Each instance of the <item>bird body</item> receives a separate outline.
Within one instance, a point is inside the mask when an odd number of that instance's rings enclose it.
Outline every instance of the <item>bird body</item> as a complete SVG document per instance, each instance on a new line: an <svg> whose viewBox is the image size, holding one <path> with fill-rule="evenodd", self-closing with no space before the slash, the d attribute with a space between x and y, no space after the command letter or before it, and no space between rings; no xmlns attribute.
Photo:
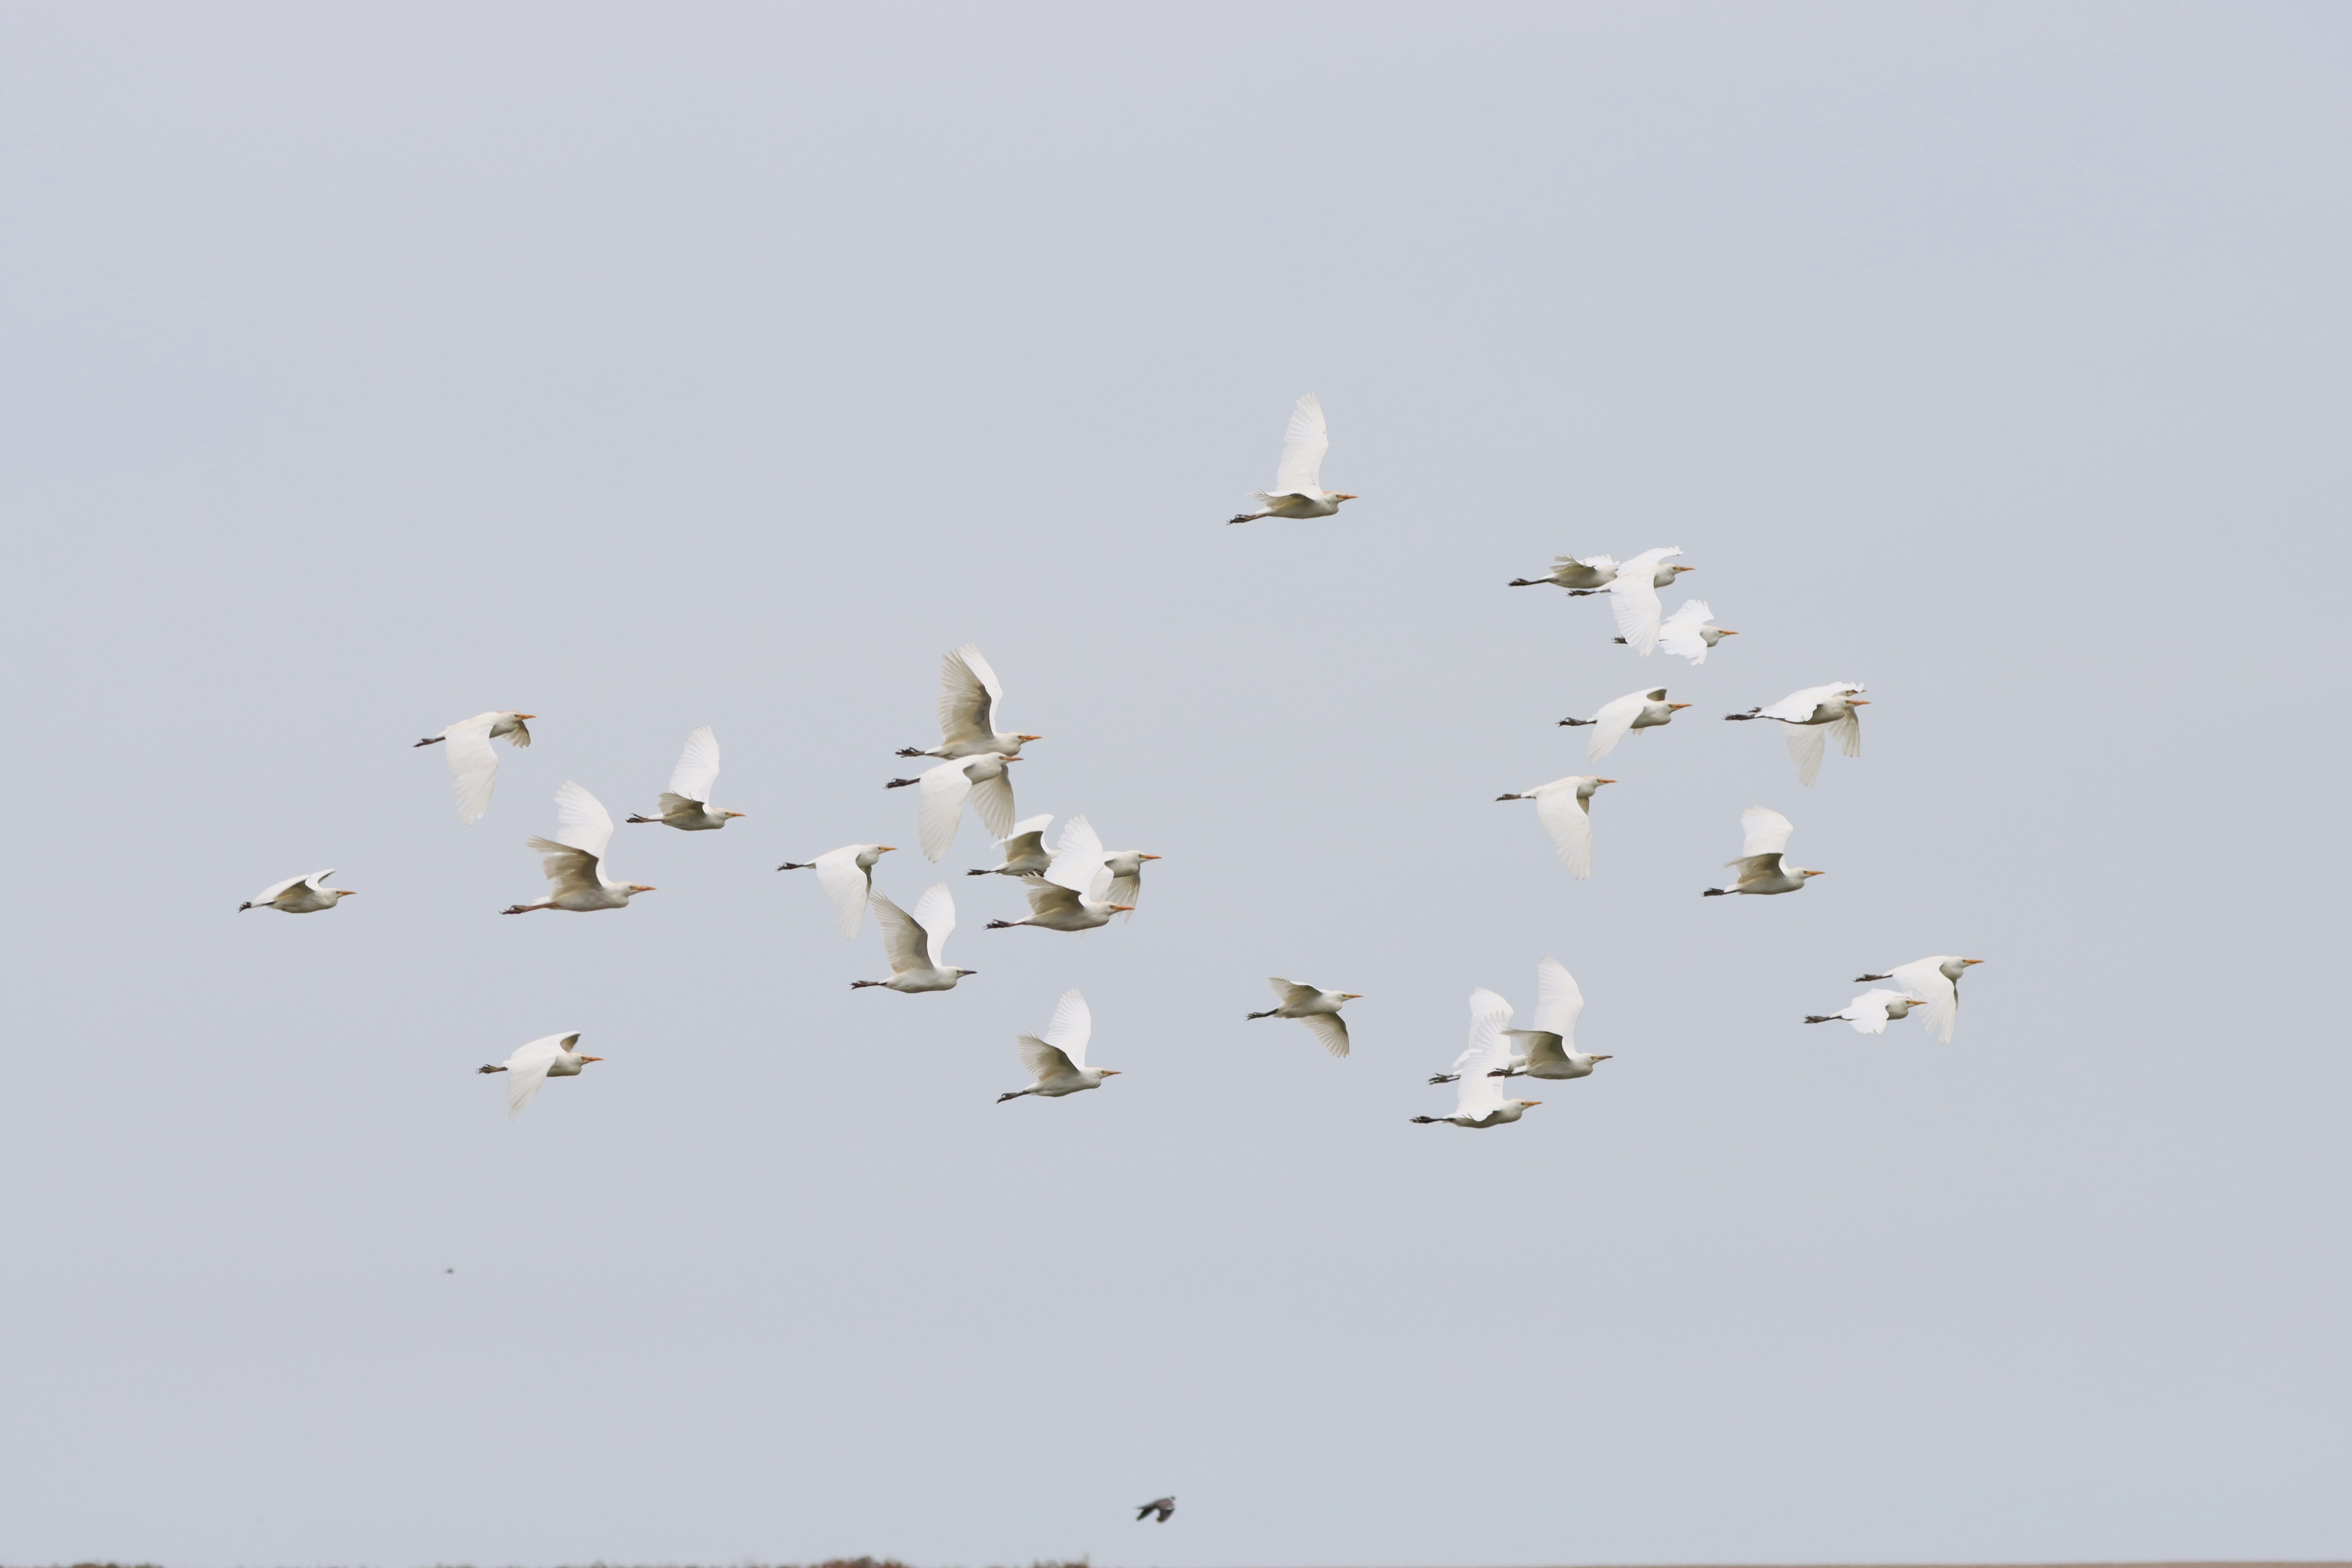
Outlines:
<svg viewBox="0 0 2352 1568"><path fill-rule="evenodd" d="M1617 574L1618 564L1612 556L1601 554L1581 560L1570 554L1555 557L1553 568L1542 577L1515 579L1507 585L1556 585L1580 595L1595 592L1606 587ZM1666 580L1671 581L1672 574L1669 571Z"/></svg>
<svg viewBox="0 0 2352 1568"><path fill-rule="evenodd" d="M577 1032L541 1037L518 1048L503 1064L486 1065L478 1069L478 1074L509 1073L507 1088L510 1119L520 1114L549 1078L578 1076L586 1063L603 1060L599 1057L580 1055L573 1049L582 1036Z"/></svg>
<svg viewBox="0 0 2352 1568"><path fill-rule="evenodd" d="M947 760L992 753L1016 757L1024 743L1044 738L1037 734L998 732L996 710L1003 696L999 679L976 646L968 644L942 657L939 720L942 740L929 751L903 747L897 754L903 757L929 756Z"/></svg>
<svg viewBox="0 0 2352 1568"><path fill-rule="evenodd" d="M1320 487L1319 468L1328 447L1328 427L1318 398L1311 393L1298 398L1289 422L1273 489L1253 493L1262 510L1229 518L1229 523L1243 523L1268 517L1306 519L1335 515L1341 501L1359 498L1351 494L1326 491Z"/></svg>
<svg viewBox="0 0 2352 1568"><path fill-rule="evenodd" d="M334 874L332 868L271 885L253 899L240 905L238 912L260 906L291 913L319 912L335 908L342 897L353 896L354 890L329 889L325 884Z"/></svg>
<svg viewBox="0 0 2352 1568"><path fill-rule="evenodd" d="M1654 647L1661 633L1661 608L1656 588L1671 583L1678 573L1694 569L1665 564L1668 558L1681 553L1679 547L1663 547L1640 553L1621 564L1604 590L1610 596L1620 639L1645 658Z"/></svg>
<svg viewBox="0 0 2352 1568"><path fill-rule="evenodd" d="M1066 824L1044 875L1047 880L1081 891L1087 900L1123 910L1131 921L1131 912L1139 900L1141 864L1161 857L1135 850L1107 851L1087 819L1080 815Z"/></svg>
<svg viewBox="0 0 2352 1568"><path fill-rule="evenodd" d="M625 820L633 824L657 822L686 831L722 829L730 819L744 816L744 813L711 807L709 803L719 767L719 752L711 726L699 726L689 734L668 788L660 796L658 816L632 816Z"/></svg>
<svg viewBox="0 0 2352 1568"><path fill-rule="evenodd" d="M1156 1514L1158 1522L1164 1524L1172 1515L1175 1509L1176 1500L1171 1494L1139 1506L1137 1521L1140 1521Z"/></svg>
<svg viewBox="0 0 2352 1568"><path fill-rule="evenodd" d="M1004 852L1004 861L997 867L968 871L970 876L1002 875L1020 878L1042 875L1052 864L1053 852L1044 847L1044 833L1055 818L1050 814L1029 817L1014 824L1009 834L995 841Z"/></svg>
<svg viewBox="0 0 2352 1568"><path fill-rule="evenodd" d="M1310 985L1294 984L1282 977L1268 978L1278 1004L1275 1008L1244 1016L1247 1020L1279 1016L1301 1022L1334 1058L1345 1058L1349 1054L1350 1043L1346 1023L1339 1013L1346 1001L1360 998L1360 994L1320 990Z"/></svg>
<svg viewBox="0 0 2352 1568"><path fill-rule="evenodd" d="M1738 635L1735 630L1711 626L1712 612L1703 600L1687 600L1661 623L1658 646L1669 654L1686 658L1695 666L1705 663L1707 654L1724 637ZM1622 643L1627 640L1621 637L1615 640Z"/></svg>
<svg viewBox="0 0 2352 1568"><path fill-rule="evenodd" d="M525 721L538 717L534 714L494 710L461 721L415 743L418 747L445 742L460 822L472 826L487 812L495 785L498 760L490 742L502 738L517 748L528 748L532 742Z"/></svg>
<svg viewBox="0 0 2352 1568"><path fill-rule="evenodd" d="M1618 781L1586 775L1571 775L1518 793L1497 795L1496 801L1531 800L1537 803L1539 823L1544 827L1560 861L1580 880L1591 876L1592 846L1590 820L1590 800L1598 788Z"/></svg>
<svg viewBox="0 0 2352 1568"><path fill-rule="evenodd" d="M1858 975L1857 982L1891 981L1906 994L1919 998L1927 1010L1922 1025L1925 1031L1935 1035L1939 1044L1949 1044L1956 1027L1958 1005L1957 986L1966 969L1984 961L1955 955L1934 955L1895 967L1885 973Z"/></svg>
<svg viewBox="0 0 2352 1568"><path fill-rule="evenodd" d="M1453 1073L1439 1080L1456 1083L1457 1103L1454 1113L1444 1117L1418 1116L1411 1119L1415 1124L1445 1123L1479 1131L1516 1121L1538 1101L1507 1098L1495 1079L1496 1069L1507 1069L1512 1059L1503 1030L1513 1016L1509 1005L1496 993L1482 987L1473 992L1470 1000L1472 1021L1468 1046L1455 1060Z"/></svg>
<svg viewBox="0 0 2352 1568"><path fill-rule="evenodd" d="M513 914L545 910L587 912L626 908L635 894L656 889L652 886L614 881L604 874L604 862L614 825L598 799L574 782L567 781L556 794L558 827L555 838L532 837L527 845L542 855L542 869L551 887L550 897L537 903L518 903L500 912Z"/></svg>
<svg viewBox="0 0 2352 1568"><path fill-rule="evenodd" d="M1769 808L1752 805L1740 815L1744 837L1741 857L1726 865L1738 873L1731 887L1706 889L1702 896L1724 896L1730 893L1771 895L1802 890L1808 879L1826 873L1785 863L1784 852L1793 826L1786 817Z"/></svg>
<svg viewBox="0 0 2352 1568"><path fill-rule="evenodd" d="M1572 975L1557 960L1547 957L1538 965L1538 999L1532 1029L1503 1028L1503 1036L1516 1046L1501 1067L1490 1068L1486 1076L1500 1078L1526 1076L1547 1079L1572 1079L1590 1076L1598 1061L1612 1059L1610 1055L1578 1052L1574 1040L1576 1026L1585 1002ZM1432 1076L1431 1084L1457 1081L1458 1072Z"/></svg>
<svg viewBox="0 0 2352 1568"><path fill-rule="evenodd" d="M785 862L776 869L814 868L821 887L834 906L837 921L845 937L854 941L858 933L871 888L871 872L882 854L894 851L896 847L876 844L856 844L828 852L807 863Z"/></svg>
<svg viewBox="0 0 2352 1568"><path fill-rule="evenodd" d="M1674 713L1691 705L1666 701L1666 689L1659 688L1628 694L1601 706L1591 719L1567 718L1558 722L1564 727L1594 727L1595 733L1588 742L1588 761L1597 761L1610 752L1628 734L1638 730L1668 724Z"/></svg>
<svg viewBox="0 0 2352 1568"><path fill-rule="evenodd" d="M911 915L900 910L879 890L871 891L867 900L875 910L892 973L888 981L853 981L852 989L878 986L907 994L952 990L961 978L978 973L944 965L943 944L955 927L955 910L946 884L939 883L925 890Z"/></svg>
<svg viewBox="0 0 2352 1568"><path fill-rule="evenodd" d="M1783 723L1790 757L1797 767L1800 784L1811 786L1817 781L1828 734L1836 734L1843 755L1857 758L1861 753L1858 707L1870 704L1858 695L1866 689L1857 683L1837 682L1797 691L1773 704L1726 716L1728 721L1772 720Z"/></svg>
<svg viewBox="0 0 2352 1568"><path fill-rule="evenodd" d="M1884 1033L1888 1022L1906 1019L1912 1009L1927 1005L1923 1000L1901 991L1874 988L1854 998L1839 1013L1822 1016L1807 1016L1804 1020L1808 1025L1846 1020L1857 1033L1874 1035Z"/></svg>
<svg viewBox="0 0 2352 1568"><path fill-rule="evenodd" d="M952 844L967 799L991 835L1000 839L1010 835L1014 818L1013 797L1007 769L1019 757L992 752L942 761L916 778L890 780L886 788L919 786L919 830L923 854L936 864Z"/></svg>
<svg viewBox="0 0 2352 1568"><path fill-rule="evenodd" d="M1090 1011L1081 993L1075 987L1063 994L1044 1037L1024 1033L1016 1037L1020 1060L1034 1079L1027 1089L1000 1094L998 1103L1027 1096L1055 1098L1098 1088L1108 1076L1119 1076L1120 1069L1090 1068L1086 1062L1091 1030Z"/></svg>
<svg viewBox="0 0 2352 1568"><path fill-rule="evenodd" d="M1043 877L1023 879L1019 884L1029 901L1031 914L1020 921L990 920L985 929L992 930L1025 926L1066 931L1093 930L1108 924L1113 915L1129 908L1091 897L1057 876L1053 868ZM1068 873L1083 874L1084 868L1066 867L1058 858L1055 867Z"/></svg>

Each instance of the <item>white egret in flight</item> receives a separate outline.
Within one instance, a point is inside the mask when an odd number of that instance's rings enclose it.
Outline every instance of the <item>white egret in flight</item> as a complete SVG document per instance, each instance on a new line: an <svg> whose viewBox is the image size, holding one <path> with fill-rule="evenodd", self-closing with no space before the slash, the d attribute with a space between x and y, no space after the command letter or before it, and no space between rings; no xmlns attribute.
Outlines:
<svg viewBox="0 0 2352 1568"><path fill-rule="evenodd" d="M1784 863L1784 852L1793 826L1785 816L1766 807L1751 806L1740 814L1744 840L1741 857L1726 865L1738 873L1731 887L1705 889L1703 896L1724 896L1732 893L1770 895L1802 890L1808 879L1826 873Z"/></svg>
<svg viewBox="0 0 2352 1568"><path fill-rule="evenodd" d="M850 988L882 987L907 994L952 990L960 979L979 972L945 966L943 957L944 943L955 926L955 910L946 884L940 882L925 890L910 917L879 890L871 891L867 899L875 912L893 976L887 981L853 981Z"/></svg>
<svg viewBox="0 0 2352 1568"><path fill-rule="evenodd" d="M1487 1076L1498 1078L1527 1076L1552 1081L1590 1077L1597 1062L1612 1058L1607 1054L1580 1053L1575 1045L1575 1029L1585 1002L1574 977L1556 960L1547 956L1538 966L1538 1003L1531 1029L1505 1027L1504 1034L1516 1047L1505 1066L1490 1069ZM1431 1078L1431 1083L1454 1081L1457 1075L1450 1073Z"/></svg>
<svg viewBox="0 0 2352 1568"><path fill-rule="evenodd" d="M1808 1016L1803 1019L1808 1025L1846 1020L1857 1033L1874 1035L1884 1033L1888 1022L1905 1020L1913 1009L1926 1007L1924 1000L1901 991L1874 988L1853 999L1844 1009L1832 1015Z"/></svg>
<svg viewBox="0 0 2352 1568"><path fill-rule="evenodd" d="M328 889L325 884L334 874L332 868L273 884L251 900L240 904L238 912L257 907L270 908L290 913L318 912L334 908L341 898L353 896L354 890Z"/></svg>
<svg viewBox="0 0 2352 1568"><path fill-rule="evenodd" d="M1307 984L1296 984L1282 977L1268 978L1278 1005L1274 1009L1244 1015L1247 1020L1278 1016L1301 1022L1334 1058L1347 1058L1351 1045L1347 1026L1339 1012L1347 1000L1360 999L1360 994L1321 990Z"/></svg>
<svg viewBox="0 0 2352 1568"><path fill-rule="evenodd" d="M1542 1102L1506 1098L1493 1071L1509 1067L1511 1055L1503 1032L1513 1013L1508 1004L1496 994L1482 987L1473 992L1470 1000L1472 1021L1468 1047L1455 1059L1452 1079L1456 1081L1457 1105L1453 1114L1444 1117L1417 1116L1411 1119L1415 1124L1444 1123L1481 1130L1518 1121L1525 1110Z"/></svg>
<svg viewBox="0 0 2352 1568"><path fill-rule="evenodd" d="M542 855L542 869L552 889L548 898L539 902L515 904L501 912L511 915L547 909L584 912L626 908L635 894L656 889L651 886L609 880L602 865L614 827L609 815L595 797L576 783L567 781L556 794L558 828L554 839L533 837L527 845Z"/></svg>
<svg viewBox="0 0 2352 1568"><path fill-rule="evenodd" d="M1318 399L1311 392L1299 397L1289 420L1274 489L1253 493L1263 510L1229 518L1229 523L1243 523L1268 517L1304 519L1334 515L1342 501L1358 498L1351 494L1326 491L1320 487L1319 468L1328 447L1328 428Z"/></svg>
<svg viewBox="0 0 2352 1568"><path fill-rule="evenodd" d="M744 816L744 813L711 807L709 803L719 767L719 752L711 726L703 725L690 732L667 789L659 798L660 816L651 817L635 815L625 819L631 824L658 822L685 831L722 829L730 819Z"/></svg>
<svg viewBox="0 0 2352 1568"><path fill-rule="evenodd" d="M519 1047L503 1064L485 1065L478 1069L478 1074L509 1073L507 1088L510 1119L520 1114L550 1077L579 1076L586 1063L603 1060L600 1057L577 1054L573 1048L581 1037L580 1032L541 1037Z"/></svg>
<svg viewBox="0 0 2352 1568"><path fill-rule="evenodd" d="M994 752L1008 756L1017 756L1024 743L1045 738L1037 734L998 732L996 710L1003 696L999 679L976 646L967 644L942 656L939 721L943 739L929 752L910 747L898 750L900 757L929 756L945 760Z"/></svg>
<svg viewBox="0 0 2352 1568"><path fill-rule="evenodd" d="M1591 719L1565 718L1558 722L1562 727L1595 727L1595 733L1588 742L1588 761L1596 761L1608 754L1631 731L1668 724L1675 712L1689 707L1690 703L1668 702L1664 687L1628 694L1601 706Z"/></svg>
<svg viewBox="0 0 2352 1568"><path fill-rule="evenodd" d="M501 737L518 748L528 748L532 742L525 721L538 717L534 714L494 710L451 725L439 733L416 742L416 748L446 742L446 759L452 776L458 815L462 823L472 826L487 812L494 788L499 761L489 742Z"/></svg>
<svg viewBox="0 0 2352 1568"><path fill-rule="evenodd" d="M1022 878L1042 875L1050 866L1055 856L1043 846L1044 834L1054 819L1049 813L1017 821L1008 834L996 841L1005 857L998 867L968 870L968 876L1001 875Z"/></svg>
<svg viewBox="0 0 2352 1568"><path fill-rule="evenodd" d="M857 936L871 888L871 872L882 854L894 851L897 847L877 844L856 844L828 852L807 863L783 862L777 870L813 868L818 872L818 882L835 908L836 920L845 937L854 941Z"/></svg>
<svg viewBox="0 0 2352 1568"><path fill-rule="evenodd" d="M1021 758L991 752L941 762L918 777L889 780L886 788L919 786L919 832L922 852L936 864L952 844L967 798L991 835L1000 839L1011 834L1015 810L1007 768Z"/></svg>
<svg viewBox="0 0 2352 1568"><path fill-rule="evenodd" d="M1518 793L1497 795L1496 801L1531 800L1537 803L1539 822L1547 833L1561 863L1579 879L1590 878L1591 867L1592 846L1589 801L1598 788L1618 781L1586 775L1571 775Z"/></svg>
<svg viewBox="0 0 2352 1568"><path fill-rule="evenodd" d="M1858 694L1866 689L1856 683L1840 682L1800 690L1769 706L1725 716L1729 721L1773 720L1783 723L1790 753L1796 765L1800 783L1810 787L1816 782L1824 753L1826 736L1836 734L1843 755L1857 758L1861 753L1858 708L1869 703Z"/></svg>
<svg viewBox="0 0 2352 1568"><path fill-rule="evenodd" d="M1957 986L1966 968L1984 961L1955 955L1933 955L1892 968L1888 973L1859 975L1856 982L1890 981L1923 1001L1927 1007L1922 1028L1936 1035L1938 1043L1948 1044L1956 1027L1958 1003Z"/></svg>
<svg viewBox="0 0 2352 1568"><path fill-rule="evenodd" d="M1027 1089L1000 1094L998 1104L1026 1096L1055 1098L1098 1088L1108 1076L1120 1076L1120 1069L1089 1068L1086 1061L1091 1029L1090 1011L1081 993L1076 987L1063 994L1044 1037L1024 1033L1017 1037L1019 1058L1034 1080Z"/></svg>

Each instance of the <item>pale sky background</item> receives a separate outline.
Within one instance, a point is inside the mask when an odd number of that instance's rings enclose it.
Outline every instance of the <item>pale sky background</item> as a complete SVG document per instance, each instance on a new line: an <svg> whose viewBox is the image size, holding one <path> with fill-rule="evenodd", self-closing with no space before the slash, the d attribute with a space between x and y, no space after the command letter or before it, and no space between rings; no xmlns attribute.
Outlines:
<svg viewBox="0 0 2352 1568"><path fill-rule="evenodd" d="M2128 4L1458 6L14 5L0 14L14 1026L0 1062L0 1561L242 1564L792 1561L871 1551L917 1562L1300 1566L2352 1555L2352 1190L2342 965L2347 20L2343 5ZM929 742L939 654L971 639L994 661L1031 747L1019 800L1162 855L1132 926L1077 935L980 929L1021 906L971 823L948 860L971 981L949 996L848 991L883 968L778 861L880 838L894 896L928 885L893 747ZM1580 977L1602 1069L1496 1133L1418 1127L1481 984L1528 1005L1546 953ZM563 779L642 810L701 722L725 747L722 835L622 827L613 869L662 889L623 913L510 920ZM1677 544L1734 639L1702 669L1610 647L1602 605L1503 586L1556 554ZM1696 707L1610 759L1592 879L1570 881L1508 791L1586 769L1561 717L1660 680ZM1803 1026L1865 971L1938 951L1979 955L1954 1044ZM1868 682L1867 753L1800 789L1777 736L1718 716L1838 678ZM1325 400L1340 520L1227 529L1305 389ZM1093 1000L1102 1092L994 1105L1024 1080L1012 1045L1074 984ZM472 829L418 736L492 707L542 715ZM1701 901L1754 803L1784 810L1819 880L1801 898ZM608 1058L511 1121L478 1065L563 1028ZM1256 1010L1273 972L1359 992L1349 1061ZM362 895L329 916L234 912L259 887L325 865ZM1139 1527L1131 1505L1172 1489L1176 1521Z"/></svg>

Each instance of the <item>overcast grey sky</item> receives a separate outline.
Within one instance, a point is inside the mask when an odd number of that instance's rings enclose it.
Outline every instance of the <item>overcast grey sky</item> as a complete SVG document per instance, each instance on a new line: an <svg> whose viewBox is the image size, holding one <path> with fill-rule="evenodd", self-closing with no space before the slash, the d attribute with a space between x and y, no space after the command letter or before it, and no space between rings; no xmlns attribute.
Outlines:
<svg viewBox="0 0 2352 1568"><path fill-rule="evenodd" d="M226 1564L907 1560L1268 1566L2352 1555L2346 1028L2341 1005L2347 13L2342 6L2131 4L1477 6L12 5L0 15L14 1006L0 1072L0 1560ZM1076 936L980 927L1021 907L970 823L950 858L963 987L919 998L846 989L881 965L778 860L915 831L892 749L929 741L938 655L971 639L994 661L1030 747L1019 800L1163 855L1133 925ZM1480 984L1527 1005L1544 954L1577 973L1602 1069L1496 1133L1417 1127ZM725 746L723 835L621 828L613 869L662 889L623 913L510 920L562 780L643 810L697 723ZM1671 544L1736 639L1700 669L1609 646L1605 606L1503 586L1556 554ZM1695 708L1611 759L1592 879L1570 881L1508 791L1583 769L1566 716L1661 679ZM1868 969L1945 951L1980 955L1954 1044L1803 1026ZM1778 738L1717 716L1838 678L1870 683L1866 753L1798 788ZM1328 407L1342 519L1226 529L1306 389ZM1014 1104L1014 1041L1073 984L1093 1000L1102 1092ZM492 707L543 716L473 829L418 735ZM1785 811L1819 879L1800 899L1704 900L1750 803ZM563 1028L608 1058L511 1121L475 1066ZM1258 1009L1273 972L1362 993L1345 1063ZM329 916L234 912L263 884L326 865L362 896ZM935 876L909 847L879 880L909 900ZM1127 1505L1174 1490L1175 1522L1138 1527Z"/></svg>

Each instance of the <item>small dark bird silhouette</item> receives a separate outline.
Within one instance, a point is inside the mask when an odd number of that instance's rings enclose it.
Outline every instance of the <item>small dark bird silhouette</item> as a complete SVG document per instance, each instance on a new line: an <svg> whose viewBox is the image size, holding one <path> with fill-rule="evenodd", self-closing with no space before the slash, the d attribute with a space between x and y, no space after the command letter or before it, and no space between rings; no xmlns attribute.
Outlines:
<svg viewBox="0 0 2352 1568"><path fill-rule="evenodd" d="M1156 1514L1159 1522L1164 1524L1171 1516L1175 1509L1176 1499L1171 1494L1140 1506L1137 1518L1139 1522Z"/></svg>

